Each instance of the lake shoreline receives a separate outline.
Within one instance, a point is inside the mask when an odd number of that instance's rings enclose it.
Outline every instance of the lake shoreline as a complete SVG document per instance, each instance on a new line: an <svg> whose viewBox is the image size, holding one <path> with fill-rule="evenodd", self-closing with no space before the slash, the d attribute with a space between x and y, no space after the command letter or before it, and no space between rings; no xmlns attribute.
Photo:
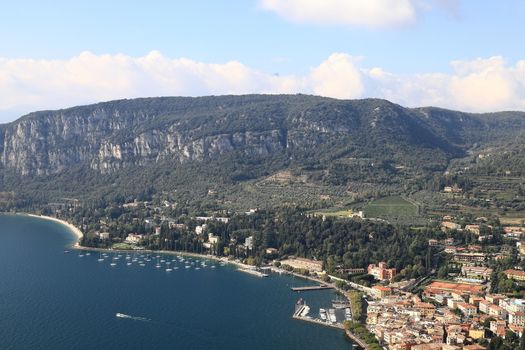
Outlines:
<svg viewBox="0 0 525 350"><path fill-rule="evenodd" d="M249 270L254 269L254 266L249 265L223 257L198 253L183 251L149 250L150 249L131 250L93 247L82 246L80 242L84 234L78 227L64 220L49 216L26 213L14 213L15 215L32 217L54 222L65 226L76 239L71 248L78 250L87 251L109 252L126 253L134 252L139 253L144 252L154 254L179 255L211 260L232 265L242 272L242 270ZM347 294L335 285L335 283L325 282L317 278L311 276L307 276L290 271L285 270L274 266L270 266L271 271L281 274L291 275L300 279L306 280L311 282L327 284L333 286L334 290L340 293L349 301ZM345 334L359 345L365 349L368 348L363 346L364 342L346 330L345 329Z"/></svg>

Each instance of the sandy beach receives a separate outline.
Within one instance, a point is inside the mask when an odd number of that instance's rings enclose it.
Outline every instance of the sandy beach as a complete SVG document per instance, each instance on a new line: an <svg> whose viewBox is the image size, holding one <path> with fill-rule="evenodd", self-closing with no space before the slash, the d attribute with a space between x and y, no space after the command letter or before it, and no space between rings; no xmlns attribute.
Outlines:
<svg viewBox="0 0 525 350"><path fill-rule="evenodd" d="M51 221L61 224L67 227L69 230L76 238L75 244L73 246L76 248L80 247L79 241L80 241L83 236L83 234L81 230L72 224L66 221L62 220L52 217L48 216L31 214L23 213L17 213L17 215L21 215L28 216Z"/></svg>

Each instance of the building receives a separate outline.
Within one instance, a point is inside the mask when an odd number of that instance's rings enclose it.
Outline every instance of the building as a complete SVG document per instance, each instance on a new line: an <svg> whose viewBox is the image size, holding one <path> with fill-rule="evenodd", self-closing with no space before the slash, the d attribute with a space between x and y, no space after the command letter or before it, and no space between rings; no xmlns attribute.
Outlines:
<svg viewBox="0 0 525 350"><path fill-rule="evenodd" d="M505 337L506 333L506 325L507 327L506 321L502 320L493 320L495 321L490 321L490 330L495 334L502 337Z"/></svg>
<svg viewBox="0 0 525 350"><path fill-rule="evenodd" d="M372 290L375 296L375 297L380 299L383 298L392 294L392 290L391 288L379 285L376 285L372 287Z"/></svg>
<svg viewBox="0 0 525 350"><path fill-rule="evenodd" d="M110 233L108 232L98 232L94 234L100 239L103 240L108 240L110 237Z"/></svg>
<svg viewBox="0 0 525 350"><path fill-rule="evenodd" d="M140 240L144 238L144 236L139 234L128 234L125 240L126 243L132 244L136 244L140 242Z"/></svg>
<svg viewBox="0 0 525 350"><path fill-rule="evenodd" d="M525 313L523 312L515 312L511 311L508 315L508 320L509 324L510 324L523 328L525 327Z"/></svg>
<svg viewBox="0 0 525 350"><path fill-rule="evenodd" d="M375 279L383 281L385 280L389 280L391 281L396 275L396 269L394 268L387 268L387 266L385 262L381 262L378 264L370 264L368 267L368 274L372 275Z"/></svg>
<svg viewBox="0 0 525 350"><path fill-rule="evenodd" d="M510 269L509 270L505 270L503 273L507 276L507 278L519 281L525 281L525 272L520 270L516 270Z"/></svg>
<svg viewBox="0 0 525 350"><path fill-rule="evenodd" d="M253 249L253 236L250 236L245 239L244 247L245 245L246 249L251 250Z"/></svg>
<svg viewBox="0 0 525 350"><path fill-rule="evenodd" d="M457 308L466 316L471 317L477 314L477 308L474 306L470 304L463 302L459 302L461 303L457 303Z"/></svg>
<svg viewBox="0 0 525 350"><path fill-rule="evenodd" d="M483 253L458 253L456 252L453 257L453 261L460 263L480 263L485 262L488 258L487 254Z"/></svg>
<svg viewBox="0 0 525 350"><path fill-rule="evenodd" d="M479 295L483 292L484 288L481 284L475 283L463 283L444 281L434 281L425 288L424 294L450 294L454 293L462 295Z"/></svg>
<svg viewBox="0 0 525 350"><path fill-rule="evenodd" d="M278 253L278 250L275 248L266 248L265 253L269 255L273 255Z"/></svg>
<svg viewBox="0 0 525 350"><path fill-rule="evenodd" d="M490 280L493 270L489 268L485 267L471 266L463 265L461 271L462 275L468 278L482 280Z"/></svg>
<svg viewBox="0 0 525 350"><path fill-rule="evenodd" d="M465 228L466 231L477 235L480 235L480 225L474 224L469 224L471 225L466 225Z"/></svg>
<svg viewBox="0 0 525 350"><path fill-rule="evenodd" d="M202 224L204 225L199 225L195 227L195 233L198 235L202 234L205 230L207 228L207 224Z"/></svg>
<svg viewBox="0 0 525 350"><path fill-rule="evenodd" d="M447 221L443 221L441 224L441 228L443 231L456 230L460 230L462 226L453 222Z"/></svg>
<svg viewBox="0 0 525 350"><path fill-rule="evenodd" d="M488 309L488 314L495 317L502 319L506 319L507 314L508 314L506 310L499 306L492 304L494 305L490 305Z"/></svg>
<svg viewBox="0 0 525 350"><path fill-rule="evenodd" d="M212 234L214 233L209 233L208 236L208 242L211 244L217 244L219 240L220 237L216 235Z"/></svg>
<svg viewBox="0 0 525 350"><path fill-rule="evenodd" d="M471 327L469 330L469 337L470 337L477 340L486 338L485 337L485 328L483 327Z"/></svg>

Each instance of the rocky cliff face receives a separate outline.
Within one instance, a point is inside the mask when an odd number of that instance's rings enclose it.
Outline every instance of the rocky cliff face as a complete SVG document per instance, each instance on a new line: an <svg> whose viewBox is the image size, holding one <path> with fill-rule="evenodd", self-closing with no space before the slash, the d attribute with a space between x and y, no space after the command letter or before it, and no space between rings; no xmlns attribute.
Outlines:
<svg viewBox="0 0 525 350"><path fill-rule="evenodd" d="M376 100L360 101L339 101L310 96L266 96L254 95L194 98L170 98L123 100L62 110L32 113L12 123L0 126L0 164L2 168L24 176L57 174L71 166L86 165L102 173L109 173L131 166L142 166L167 159L182 163L192 161L201 162L231 153L245 157L267 157L277 154L313 151L323 146L330 153L330 145L337 141L339 146L354 145L358 148L372 150L379 144L409 153L412 147L422 146L452 155L460 150L461 132L461 118L475 118L462 114L454 119L454 142L446 138L448 125L437 128L425 121L431 118L431 110L408 110L385 101Z"/></svg>

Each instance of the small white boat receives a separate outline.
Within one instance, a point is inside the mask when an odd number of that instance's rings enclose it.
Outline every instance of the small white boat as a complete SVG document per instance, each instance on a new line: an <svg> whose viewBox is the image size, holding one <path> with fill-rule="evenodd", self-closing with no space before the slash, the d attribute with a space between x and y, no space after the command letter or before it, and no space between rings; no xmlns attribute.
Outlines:
<svg viewBox="0 0 525 350"><path fill-rule="evenodd" d="M117 264L113 262L109 265L114 266L118 265Z"/></svg>
<svg viewBox="0 0 525 350"><path fill-rule="evenodd" d="M168 268L164 271L169 272L173 271L172 270L171 268Z"/></svg>

